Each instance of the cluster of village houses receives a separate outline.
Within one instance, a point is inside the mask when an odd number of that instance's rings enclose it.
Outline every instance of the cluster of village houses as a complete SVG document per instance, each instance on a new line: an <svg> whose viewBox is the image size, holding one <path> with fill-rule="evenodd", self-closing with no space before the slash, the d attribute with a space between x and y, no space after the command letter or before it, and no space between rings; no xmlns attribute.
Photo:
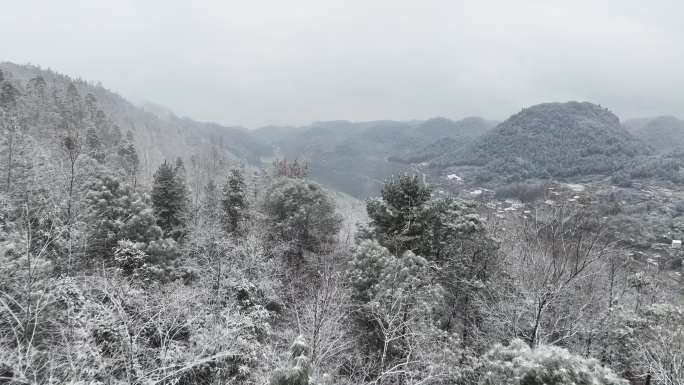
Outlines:
<svg viewBox="0 0 684 385"><path fill-rule="evenodd" d="M470 199L475 199L484 202L484 206L491 210L490 218L499 221L521 216L527 218L531 217L532 211L530 206L516 199L496 200L494 191L480 187L467 190L462 190L461 194ZM590 199L585 186L581 184L561 183L551 183L546 188L544 196L544 204L548 206L554 206L578 204L586 203ZM682 249L682 240L667 238L670 242L658 245L657 249L667 252L666 249L671 249L671 252L678 252L677 249ZM464 185L464 178L455 174L449 174L444 177L450 185ZM647 259L647 262L657 266L661 255L657 255ZM449 195L449 193L443 190L437 190L437 194L442 195Z"/></svg>

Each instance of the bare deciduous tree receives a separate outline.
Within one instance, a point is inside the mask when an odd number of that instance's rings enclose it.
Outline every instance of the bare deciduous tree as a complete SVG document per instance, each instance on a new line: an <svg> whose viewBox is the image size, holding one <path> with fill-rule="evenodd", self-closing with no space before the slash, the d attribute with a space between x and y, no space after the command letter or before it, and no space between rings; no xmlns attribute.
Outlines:
<svg viewBox="0 0 684 385"><path fill-rule="evenodd" d="M82 144L79 136L78 131L74 130L74 132L63 139L63 149L67 157L69 164L69 177L67 203L66 224L67 229L68 253L67 274L71 274L71 270L73 257L73 247L72 232L73 222L74 186L76 175L76 164L82 152Z"/></svg>
<svg viewBox="0 0 684 385"><path fill-rule="evenodd" d="M579 321L588 315L586 311L594 299L586 296L579 289L598 277L599 262L610 253L610 243L605 233L605 226L594 218L593 214L584 210L562 206L538 211L532 219L523 218L507 248L506 253L513 284L513 295L518 300L509 299L508 303L516 314L510 314L511 318L506 321L514 326L515 334L525 336L532 347L543 343L557 343L574 335ZM571 302L570 297L579 295L583 298L578 302ZM525 325L521 319L529 319L530 325Z"/></svg>

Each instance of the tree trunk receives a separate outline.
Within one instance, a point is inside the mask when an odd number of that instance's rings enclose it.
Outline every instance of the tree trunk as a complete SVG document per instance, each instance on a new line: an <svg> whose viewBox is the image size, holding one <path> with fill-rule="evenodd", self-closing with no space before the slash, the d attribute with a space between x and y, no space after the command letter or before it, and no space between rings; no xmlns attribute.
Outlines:
<svg viewBox="0 0 684 385"><path fill-rule="evenodd" d="M532 334L530 345L532 348L536 348L539 343L539 337L541 325L541 321L544 309L547 303L546 299L540 299L539 304L535 318L535 323Z"/></svg>
<svg viewBox="0 0 684 385"><path fill-rule="evenodd" d="M70 171L70 175L69 192L67 206L67 224L71 224L71 216L73 197L73 190L75 175L75 166L76 158L71 159Z"/></svg>
<svg viewBox="0 0 684 385"><path fill-rule="evenodd" d="M66 222L67 228L66 236L68 243L68 249L67 274L68 276L71 274L71 270L73 257L73 248L71 232L72 230L72 215L73 195L73 191L75 176L75 163L77 159L75 156L70 159L71 163L70 172L70 179L68 196L67 209L67 218Z"/></svg>
<svg viewBox="0 0 684 385"><path fill-rule="evenodd" d="M8 141L8 163L7 168L6 187L6 191L9 195L11 187L11 177L13 162L13 148L14 136L14 132L11 130L9 134Z"/></svg>

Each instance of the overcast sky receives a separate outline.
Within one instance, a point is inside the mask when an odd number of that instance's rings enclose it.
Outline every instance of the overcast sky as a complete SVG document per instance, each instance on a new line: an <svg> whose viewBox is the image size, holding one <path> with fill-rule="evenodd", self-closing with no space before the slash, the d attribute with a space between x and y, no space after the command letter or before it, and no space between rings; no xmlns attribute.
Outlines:
<svg viewBox="0 0 684 385"><path fill-rule="evenodd" d="M525 106L548 101L587 100L603 104L624 118L661 114L684 116L684 2L680 0L513 1L293 0L195 0L37 1L0 1L0 60L34 64L97 82L137 102L148 100L166 106L178 114L231 125L303 124L319 120L423 119L434 116L459 117L478 115L501 120Z"/></svg>

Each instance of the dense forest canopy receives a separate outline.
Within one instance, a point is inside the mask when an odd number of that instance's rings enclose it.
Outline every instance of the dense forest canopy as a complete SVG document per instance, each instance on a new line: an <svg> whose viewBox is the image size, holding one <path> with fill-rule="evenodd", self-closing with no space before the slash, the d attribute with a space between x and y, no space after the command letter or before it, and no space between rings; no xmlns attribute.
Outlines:
<svg viewBox="0 0 684 385"><path fill-rule="evenodd" d="M179 118L158 107L138 108L100 86L35 67L0 64L0 166L0 384L375 384L473 384L610 384L681 385L684 381L684 317L681 240L684 236L684 197L680 167L684 154L675 143L677 120L651 120L632 135L607 109L588 103L552 103L529 107L498 125L484 119L315 123L306 127L268 127L253 131ZM658 135L673 138L646 143L647 131L663 128ZM366 198L364 203L332 188Z"/></svg>

